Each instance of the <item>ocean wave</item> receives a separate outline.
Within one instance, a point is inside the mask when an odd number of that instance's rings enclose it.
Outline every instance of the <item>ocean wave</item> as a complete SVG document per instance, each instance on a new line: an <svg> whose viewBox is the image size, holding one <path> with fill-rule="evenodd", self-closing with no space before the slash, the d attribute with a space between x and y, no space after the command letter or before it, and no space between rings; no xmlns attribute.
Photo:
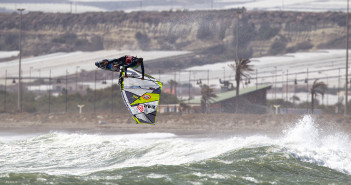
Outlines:
<svg viewBox="0 0 351 185"><path fill-rule="evenodd" d="M208 179L214 179L218 181L231 179L236 183L261 183L265 182L272 183L283 182L286 177L293 179L289 174L299 174L306 179L310 178L303 174L317 175L325 182L333 182L332 178L336 177L349 180L351 172L350 140L348 135L339 131L329 133L322 130L310 116L305 116L293 126L287 129L278 137L271 137L262 135L215 137L186 137L168 133L119 134L113 135L78 133L52 132L25 136L21 135L8 137L0 136L0 179L11 179L15 176L20 176L24 174L36 174L37 178L51 179L51 177L74 178L78 181L87 181L91 182L97 179L105 179L107 183L124 180L132 180L137 175L147 179L162 180L169 182L184 176L190 182L193 178ZM331 173L331 180L321 174ZM273 180L269 180L269 173L273 177L279 175ZM264 173L267 177L262 176Z"/></svg>

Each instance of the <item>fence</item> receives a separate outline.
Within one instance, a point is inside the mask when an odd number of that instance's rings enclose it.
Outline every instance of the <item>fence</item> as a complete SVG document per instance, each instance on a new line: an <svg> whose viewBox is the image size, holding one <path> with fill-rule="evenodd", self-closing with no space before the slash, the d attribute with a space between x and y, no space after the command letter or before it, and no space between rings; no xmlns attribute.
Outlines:
<svg viewBox="0 0 351 185"><path fill-rule="evenodd" d="M110 111L111 113L118 112L126 112L120 93L118 85L118 73L100 70L88 71L76 69L76 73L70 74L66 72L66 76L54 76L54 70L31 72L31 68L28 76L22 76L23 86L23 97L22 101L23 110L27 112L79 112L79 105L84 105L82 112L89 112ZM253 86L264 83L269 83L274 86L269 92L268 98L273 99L282 99L286 101L291 101L293 95L298 91L303 91L307 94L306 98L307 102L309 94L306 90L310 88L313 81L317 79L327 81L327 85L335 87L327 92L338 94L344 89L342 82L345 83L345 78L340 72L340 68L332 68L325 70L291 72L279 70L276 67L269 70L255 70L249 77L242 80L241 87ZM164 83L163 94L170 94L177 97L180 100L186 100L194 98L201 98L201 93L200 86L205 83L215 90L214 92L217 93L235 88L233 84L235 84L234 73L232 69L227 68L217 69L196 69L180 70L165 74L160 73L151 75ZM18 77L12 76L8 76L5 70L5 77L1 79L2 83L1 92L3 101L1 102L0 109L3 112L14 112L18 109L17 105ZM176 104L178 101L171 100L170 96L161 96L161 104Z"/></svg>

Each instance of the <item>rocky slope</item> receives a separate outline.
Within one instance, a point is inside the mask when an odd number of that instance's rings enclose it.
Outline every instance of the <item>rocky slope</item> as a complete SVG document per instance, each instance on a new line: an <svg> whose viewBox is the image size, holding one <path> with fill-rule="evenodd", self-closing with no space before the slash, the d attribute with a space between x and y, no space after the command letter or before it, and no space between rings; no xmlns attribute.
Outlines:
<svg viewBox="0 0 351 185"><path fill-rule="evenodd" d="M136 12L129 13L117 12L73 14L64 14L33 12L23 15L23 47L25 55L37 55L62 51L114 49L171 50L190 50L196 52L196 58L191 61L194 65L211 62L216 56L225 59L233 59L235 55L235 49L238 42L239 57L247 57L278 54L282 53L321 48L343 48L345 44L345 14L340 12L315 13L293 12L277 12L247 11L243 13L240 20L236 10L190 11ZM10 14L2 13L0 17L0 50L18 50L19 15L14 13Z"/></svg>

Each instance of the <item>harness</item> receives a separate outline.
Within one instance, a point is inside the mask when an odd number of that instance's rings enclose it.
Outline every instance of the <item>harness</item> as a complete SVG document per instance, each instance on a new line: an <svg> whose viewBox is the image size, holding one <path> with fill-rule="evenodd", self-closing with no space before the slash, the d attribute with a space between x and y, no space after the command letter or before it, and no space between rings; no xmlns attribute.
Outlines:
<svg viewBox="0 0 351 185"><path fill-rule="evenodd" d="M126 56L125 63L125 65L130 65L128 64L132 63L134 57L132 56Z"/></svg>
<svg viewBox="0 0 351 185"><path fill-rule="evenodd" d="M137 69L139 67L137 63L136 62L137 58L132 56L127 55L125 61L125 63L123 64L128 65L132 64L130 67L130 68L135 69Z"/></svg>

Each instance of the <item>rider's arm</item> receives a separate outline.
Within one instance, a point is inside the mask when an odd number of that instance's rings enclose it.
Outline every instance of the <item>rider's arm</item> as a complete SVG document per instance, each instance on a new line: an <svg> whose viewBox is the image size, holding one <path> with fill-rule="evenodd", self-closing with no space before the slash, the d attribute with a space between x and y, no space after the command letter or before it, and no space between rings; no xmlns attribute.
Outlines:
<svg viewBox="0 0 351 185"><path fill-rule="evenodd" d="M126 77L127 75L127 70L129 67L133 67L137 65L135 62L133 62L128 65L122 67L124 67L125 75Z"/></svg>
<svg viewBox="0 0 351 185"><path fill-rule="evenodd" d="M123 66L123 70L125 74L126 78L127 76L128 78L127 73L128 66Z"/></svg>
<svg viewBox="0 0 351 185"><path fill-rule="evenodd" d="M141 61L141 65L142 73L142 79L144 79L144 66L143 61Z"/></svg>
<svg viewBox="0 0 351 185"><path fill-rule="evenodd" d="M119 77L120 79L122 76L122 72L123 74L124 70L123 68L120 72Z"/></svg>

